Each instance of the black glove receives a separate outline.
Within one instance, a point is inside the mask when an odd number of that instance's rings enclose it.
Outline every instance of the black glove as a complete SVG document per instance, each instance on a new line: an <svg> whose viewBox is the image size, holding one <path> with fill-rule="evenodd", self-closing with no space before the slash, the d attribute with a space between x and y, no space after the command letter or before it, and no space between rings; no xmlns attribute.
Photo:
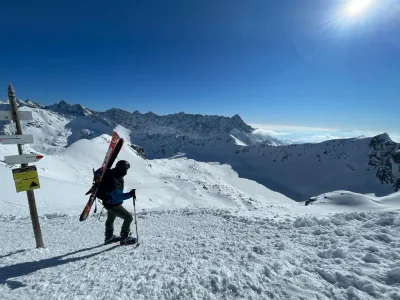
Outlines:
<svg viewBox="0 0 400 300"><path fill-rule="evenodd" d="M135 189L132 189L129 193L132 198L136 198Z"/></svg>

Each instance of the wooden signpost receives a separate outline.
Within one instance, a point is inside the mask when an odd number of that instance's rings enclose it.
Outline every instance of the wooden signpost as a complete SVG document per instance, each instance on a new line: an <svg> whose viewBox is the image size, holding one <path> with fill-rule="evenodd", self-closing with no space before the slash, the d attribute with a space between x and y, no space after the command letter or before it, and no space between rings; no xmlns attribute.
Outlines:
<svg viewBox="0 0 400 300"><path fill-rule="evenodd" d="M28 163L37 161L43 157L43 156L35 154L24 154L22 146L24 144L29 144L34 142L32 135L22 135L22 130L20 122L21 120L27 121L32 120L32 112L19 112L17 106L14 88L13 88L11 84L8 87L8 95L11 111L0 111L0 120L8 120L12 121L12 127L16 127L11 131L15 131L16 135L4 135L0 136L0 144L17 144L19 155L9 156L5 157L5 162L12 165L16 164L20 164L22 168L12 169L16 190L18 192L26 191L27 195L30 212L37 248L44 248L43 240L37 211L34 193L34 189L40 188L40 184L36 167L34 166L28 166Z"/></svg>

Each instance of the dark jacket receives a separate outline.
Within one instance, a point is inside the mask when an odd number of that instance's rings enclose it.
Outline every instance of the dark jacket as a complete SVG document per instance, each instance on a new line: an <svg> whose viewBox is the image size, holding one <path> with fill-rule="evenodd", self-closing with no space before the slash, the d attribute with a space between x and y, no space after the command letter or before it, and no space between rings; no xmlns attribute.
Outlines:
<svg viewBox="0 0 400 300"><path fill-rule="evenodd" d="M101 183L98 190L97 194L97 198L103 200L103 204L106 208L121 204L122 204L124 200L131 198L131 194L123 192L124 188L124 182L123 175L119 174L116 169L107 169L104 175Z"/></svg>

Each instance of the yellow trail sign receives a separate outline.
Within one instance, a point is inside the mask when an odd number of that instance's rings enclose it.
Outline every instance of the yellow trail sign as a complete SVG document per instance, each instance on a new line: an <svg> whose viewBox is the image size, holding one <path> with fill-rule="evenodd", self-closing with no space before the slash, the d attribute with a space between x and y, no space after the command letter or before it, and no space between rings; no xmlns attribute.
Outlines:
<svg viewBox="0 0 400 300"><path fill-rule="evenodd" d="M13 173L13 177L15 181L27 179L37 178L38 176L37 170L35 166L27 166L29 167L13 169L12 171Z"/></svg>
<svg viewBox="0 0 400 300"><path fill-rule="evenodd" d="M36 166L29 166L27 167L14 169L12 170L15 183L16 189L17 192L21 192L40 188L40 184L37 171Z"/></svg>
<svg viewBox="0 0 400 300"><path fill-rule="evenodd" d="M15 180L16 191L19 192L36 189L40 188L40 183L38 178L30 178L32 179L27 179L16 181Z"/></svg>

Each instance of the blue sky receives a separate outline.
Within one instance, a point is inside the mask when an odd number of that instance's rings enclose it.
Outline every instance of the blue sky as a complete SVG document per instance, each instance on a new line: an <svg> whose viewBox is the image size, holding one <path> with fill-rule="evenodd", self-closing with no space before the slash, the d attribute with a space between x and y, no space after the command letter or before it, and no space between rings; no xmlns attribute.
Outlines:
<svg viewBox="0 0 400 300"><path fill-rule="evenodd" d="M376 1L365 13L353 18L346 17L343 10L346 0L285 0L281 1L257 0L194 0L69 1L0 1L0 58L0 85L4 90L2 99L6 98L6 89L9 82L13 84L20 99L28 98L48 105L63 99L71 103L79 103L92 109L103 110L113 107L144 112L151 111L160 114L180 112L223 115L230 116L238 113L246 122L345 129L398 132L400 101L400 5L397 0Z"/></svg>

